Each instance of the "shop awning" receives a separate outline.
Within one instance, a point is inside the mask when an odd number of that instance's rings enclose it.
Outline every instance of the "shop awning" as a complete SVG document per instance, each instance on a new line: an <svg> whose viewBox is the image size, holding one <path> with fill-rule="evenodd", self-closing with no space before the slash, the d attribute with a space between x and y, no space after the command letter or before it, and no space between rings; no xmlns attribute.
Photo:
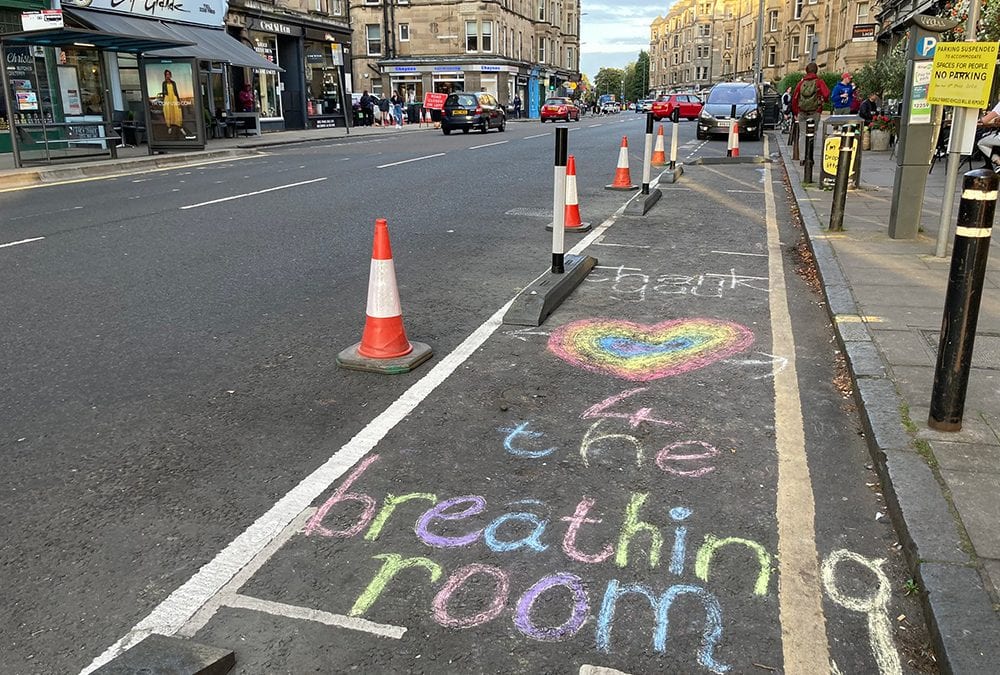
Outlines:
<svg viewBox="0 0 1000 675"><path fill-rule="evenodd" d="M126 35L141 35L177 41L189 45L177 48L162 48L147 55L157 57L192 58L268 70L280 70L276 65L226 33L224 29L217 29L165 22L119 14L77 8L67 9L70 14L81 21L101 31Z"/></svg>
<svg viewBox="0 0 1000 675"><path fill-rule="evenodd" d="M138 35L104 32L106 31L66 27L4 34L0 36L0 41L5 46L32 46L55 47L87 46L99 48L107 51L140 54L156 49L173 48L185 48L195 43L175 37L155 37L148 35Z"/></svg>

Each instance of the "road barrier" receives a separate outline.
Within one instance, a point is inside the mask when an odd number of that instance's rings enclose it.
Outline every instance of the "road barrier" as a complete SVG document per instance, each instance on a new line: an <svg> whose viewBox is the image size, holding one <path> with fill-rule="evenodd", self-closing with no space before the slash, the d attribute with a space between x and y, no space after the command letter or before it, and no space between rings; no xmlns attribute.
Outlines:
<svg viewBox="0 0 1000 675"><path fill-rule="evenodd" d="M615 190L634 190L639 187L632 183L629 169L628 146L628 140L627 136L623 136L619 152L618 161L614 178L612 184L606 186L606 189Z"/></svg>
<svg viewBox="0 0 1000 675"><path fill-rule="evenodd" d="M646 127L642 179L641 194L646 195L650 194L651 166L653 143L653 135L654 117L652 111L646 115Z"/></svg>
<svg viewBox="0 0 1000 675"><path fill-rule="evenodd" d="M829 227L829 231L842 231L848 183L851 171L851 166L854 160L854 150L855 134L853 125L846 124L841 127L840 147L833 193Z"/></svg>
<svg viewBox="0 0 1000 675"><path fill-rule="evenodd" d="M671 141L671 146L669 168L672 171L676 170L677 166L678 141L679 127L677 124L672 124Z"/></svg>
<svg viewBox="0 0 1000 675"><path fill-rule="evenodd" d="M566 181L568 154L568 128L556 128L555 139L554 184L553 193L553 214L552 263L551 272L555 274L562 274L564 270L564 241L566 190Z"/></svg>
<svg viewBox="0 0 1000 675"><path fill-rule="evenodd" d="M959 431L962 427L963 414L988 257L1000 178L993 171L979 169L965 173L957 222L936 367L935 371L928 425L937 431Z"/></svg>
<svg viewBox="0 0 1000 675"><path fill-rule="evenodd" d="M730 129L728 146L727 151L727 157L740 157L739 144L739 134L740 134L738 121L734 118Z"/></svg>
<svg viewBox="0 0 1000 675"><path fill-rule="evenodd" d="M804 177L803 182L813 184L814 150L814 143L816 127L816 122L812 119L806 120L805 141Z"/></svg>
<svg viewBox="0 0 1000 675"><path fill-rule="evenodd" d="M431 357L432 349L423 343L409 341L405 333L386 219L376 219L371 261L365 325L361 341L339 353L336 360L339 366L349 369L388 374L407 373Z"/></svg>

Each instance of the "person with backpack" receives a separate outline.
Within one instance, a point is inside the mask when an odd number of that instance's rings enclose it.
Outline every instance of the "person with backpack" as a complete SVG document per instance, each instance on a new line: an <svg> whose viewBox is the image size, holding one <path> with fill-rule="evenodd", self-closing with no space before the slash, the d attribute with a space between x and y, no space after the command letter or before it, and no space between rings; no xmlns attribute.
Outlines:
<svg viewBox="0 0 1000 675"><path fill-rule="evenodd" d="M792 97L792 110L798 122L800 138L804 141L807 121L811 119L815 122L817 132L819 131L820 119L824 102L830 99L830 91L823 80L817 76L818 68L816 62L810 62L806 67L806 76L797 84Z"/></svg>

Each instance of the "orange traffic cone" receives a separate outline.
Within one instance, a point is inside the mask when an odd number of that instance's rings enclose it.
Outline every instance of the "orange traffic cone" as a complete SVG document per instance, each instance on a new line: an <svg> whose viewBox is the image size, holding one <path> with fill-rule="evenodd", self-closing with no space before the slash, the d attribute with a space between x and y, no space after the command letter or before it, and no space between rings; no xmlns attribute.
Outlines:
<svg viewBox="0 0 1000 675"><path fill-rule="evenodd" d="M629 170L628 155L628 141L627 136L623 136L615 176L612 184L606 186L606 189L623 191L636 189L639 187L632 183Z"/></svg>
<svg viewBox="0 0 1000 675"><path fill-rule="evenodd" d="M432 119L430 111L431 110L425 109L424 114L423 122L426 124L431 125L432 123Z"/></svg>
<svg viewBox="0 0 1000 675"><path fill-rule="evenodd" d="M590 223L582 222L579 208L577 187L575 157L569 154L567 162L566 189L565 223L563 228L577 232L585 232L591 229Z"/></svg>
<svg viewBox="0 0 1000 675"><path fill-rule="evenodd" d="M738 122L734 119L730 129L729 146L727 153L727 157L739 157L739 129Z"/></svg>
<svg viewBox="0 0 1000 675"><path fill-rule="evenodd" d="M666 159L664 143L664 133L663 126L662 123L659 127L653 153L651 159L651 166L664 166L667 160Z"/></svg>
<svg viewBox="0 0 1000 675"><path fill-rule="evenodd" d="M369 282L365 325L361 341L338 354L337 363L344 368L385 373L399 373L408 372L431 356L431 349L427 344L408 341L404 328L386 219L377 219L376 224Z"/></svg>

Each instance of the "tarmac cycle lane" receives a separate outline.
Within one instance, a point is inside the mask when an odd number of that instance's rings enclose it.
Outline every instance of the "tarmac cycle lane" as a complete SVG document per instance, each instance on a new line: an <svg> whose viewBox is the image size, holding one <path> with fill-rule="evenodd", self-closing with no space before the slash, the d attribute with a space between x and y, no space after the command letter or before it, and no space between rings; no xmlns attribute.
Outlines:
<svg viewBox="0 0 1000 675"><path fill-rule="evenodd" d="M236 651L239 672L585 672L594 666L627 672L899 672L911 668L899 627L921 633L913 602L898 592L900 561L892 557L894 535L886 522L871 518L881 506L865 482L863 444L833 385L833 356L821 308L802 294L782 237L795 234L777 210L771 167L691 168L685 177L690 190L671 192L647 218L620 218L588 247L600 265L541 328L487 327L488 335L442 380L411 403L365 450L344 453L331 484L243 568L235 571L196 613L166 619L181 635Z"/></svg>

